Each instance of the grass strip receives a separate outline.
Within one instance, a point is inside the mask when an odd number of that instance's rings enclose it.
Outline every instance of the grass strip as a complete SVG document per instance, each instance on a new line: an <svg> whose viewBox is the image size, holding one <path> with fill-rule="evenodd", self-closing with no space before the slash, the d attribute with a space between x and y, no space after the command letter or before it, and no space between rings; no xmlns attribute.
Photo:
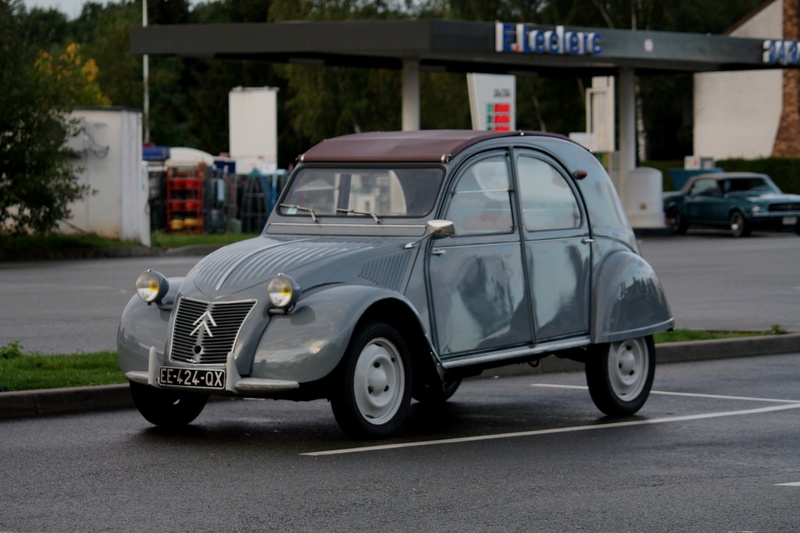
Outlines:
<svg viewBox="0 0 800 533"><path fill-rule="evenodd" d="M124 373L120 370L116 352L112 351L65 355L31 355L20 352L18 343L13 343L8 346L0 349L0 387L6 391L16 391L68 387L76 387L128 383Z"/></svg>

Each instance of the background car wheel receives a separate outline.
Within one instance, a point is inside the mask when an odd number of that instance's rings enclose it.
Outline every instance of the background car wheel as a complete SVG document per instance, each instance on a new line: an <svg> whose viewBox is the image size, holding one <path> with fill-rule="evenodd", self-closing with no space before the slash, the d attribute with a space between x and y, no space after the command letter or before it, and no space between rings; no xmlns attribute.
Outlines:
<svg viewBox="0 0 800 533"><path fill-rule="evenodd" d="M373 438L389 436L397 430L407 416L411 399L412 379L410 360L407 346L398 331L392 326L379 322L367 324L355 335L345 356L343 371L331 400L332 410L339 425L348 435L358 438Z"/></svg>
<svg viewBox="0 0 800 533"><path fill-rule="evenodd" d="M742 213L738 211L734 211L730 216L729 221L729 227L733 236L737 238L747 236L751 233L750 225Z"/></svg>
<svg viewBox="0 0 800 533"><path fill-rule="evenodd" d="M627 416L635 414L646 402L652 386L655 370L655 348L652 336L601 345L595 347L586 364L586 378L592 400L601 411L610 416Z"/></svg>
<svg viewBox="0 0 800 533"><path fill-rule="evenodd" d="M437 386L427 387L414 393L413 398L421 403L434 404L444 402L453 396L461 384L462 378L456 378L451 380L446 381L442 387Z"/></svg>
<svg viewBox="0 0 800 533"><path fill-rule="evenodd" d="M131 381L130 388L135 405L144 418L154 425L161 427L174 428L184 426L192 422L202 411L208 399L208 394L184 393L171 390L159 389Z"/></svg>
<svg viewBox="0 0 800 533"><path fill-rule="evenodd" d="M688 226L685 219L680 212L679 208L673 207L668 210L666 218L667 218L670 230L675 234L679 234L681 235L686 233Z"/></svg>

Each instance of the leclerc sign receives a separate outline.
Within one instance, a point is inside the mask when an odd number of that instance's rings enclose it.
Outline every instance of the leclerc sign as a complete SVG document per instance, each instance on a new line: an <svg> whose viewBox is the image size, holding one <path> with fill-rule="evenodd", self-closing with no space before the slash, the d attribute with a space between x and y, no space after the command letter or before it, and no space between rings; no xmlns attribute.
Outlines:
<svg viewBox="0 0 800 533"><path fill-rule="evenodd" d="M783 40L765 40L762 44L762 59L764 63L788 65L795 65L800 63L800 45L797 41Z"/></svg>
<svg viewBox="0 0 800 533"><path fill-rule="evenodd" d="M558 26L553 30L529 29L525 23L515 24L496 22L496 52L503 52L572 55L598 55L602 53L602 38L600 34L593 32L568 31L562 26Z"/></svg>

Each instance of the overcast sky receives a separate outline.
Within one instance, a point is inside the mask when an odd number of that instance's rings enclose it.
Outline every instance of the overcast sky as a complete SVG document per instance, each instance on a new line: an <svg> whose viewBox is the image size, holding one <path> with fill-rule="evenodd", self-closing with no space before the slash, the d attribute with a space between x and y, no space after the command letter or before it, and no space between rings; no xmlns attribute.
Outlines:
<svg viewBox="0 0 800 533"><path fill-rule="evenodd" d="M24 3L28 10L32 9L36 7L47 9L48 8L53 8L61 12L66 14L69 19L77 18L80 13L85 0L23 0ZM97 2L101 4L106 2Z"/></svg>

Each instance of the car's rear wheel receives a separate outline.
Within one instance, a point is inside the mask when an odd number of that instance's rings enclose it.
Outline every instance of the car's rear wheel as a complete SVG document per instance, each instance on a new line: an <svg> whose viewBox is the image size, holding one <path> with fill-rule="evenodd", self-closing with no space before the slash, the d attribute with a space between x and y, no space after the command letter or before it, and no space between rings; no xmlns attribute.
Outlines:
<svg viewBox="0 0 800 533"><path fill-rule="evenodd" d="M380 322L371 322L359 330L351 341L346 354L339 380L331 397L332 410L339 425L348 435L358 438L374 438L390 436L399 428L407 416L411 399L412 377L409 351L403 338L393 326Z"/></svg>
<svg viewBox="0 0 800 533"><path fill-rule="evenodd" d="M635 414L646 402L652 386L655 370L655 348L652 336L595 346L589 355L586 365L586 378L592 400L601 411L610 416L629 416Z"/></svg>
<svg viewBox="0 0 800 533"><path fill-rule="evenodd" d="M741 212L735 211L729 216L729 227L732 235L737 238L747 236L751 233L751 228L749 223Z"/></svg>
<svg viewBox="0 0 800 533"><path fill-rule="evenodd" d="M208 399L208 394L173 391L175 390L159 389L131 381L130 388L134 403L143 417L151 423L159 427L174 428L184 426L192 422L202 411Z"/></svg>
<svg viewBox="0 0 800 533"><path fill-rule="evenodd" d="M688 224L677 207L671 207L667 212L666 216L670 230L675 234L685 234L688 228Z"/></svg>

